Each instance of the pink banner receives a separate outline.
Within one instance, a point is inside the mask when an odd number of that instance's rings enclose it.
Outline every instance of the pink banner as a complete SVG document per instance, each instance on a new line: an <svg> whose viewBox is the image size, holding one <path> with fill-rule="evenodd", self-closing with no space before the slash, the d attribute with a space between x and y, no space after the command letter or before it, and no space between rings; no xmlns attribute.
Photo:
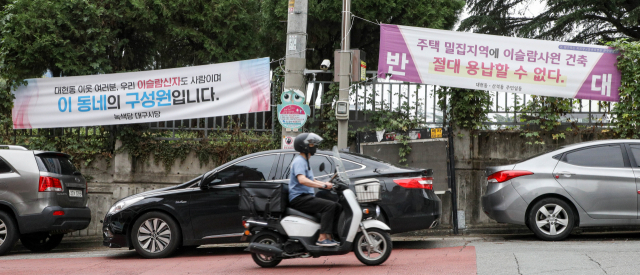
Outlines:
<svg viewBox="0 0 640 275"><path fill-rule="evenodd" d="M390 79L404 81L453 87L560 97L609 101L619 101L619 91L621 75L616 66L618 53L612 48L601 46L478 34L382 24L380 45L378 77L384 78L390 75Z"/></svg>

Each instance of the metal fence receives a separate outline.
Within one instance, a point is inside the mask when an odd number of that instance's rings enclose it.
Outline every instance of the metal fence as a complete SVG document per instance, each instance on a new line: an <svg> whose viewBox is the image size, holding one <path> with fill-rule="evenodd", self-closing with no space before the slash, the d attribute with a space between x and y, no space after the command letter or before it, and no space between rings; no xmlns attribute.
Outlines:
<svg viewBox="0 0 640 275"><path fill-rule="evenodd" d="M441 99L436 91L440 86L411 83L375 78L376 71L367 71L368 81L352 86L350 95L351 111L361 111L352 113L356 114L349 119L360 122L366 122L366 111L384 110L393 111L409 111L414 118L419 118L424 126L440 126L446 123L446 110L450 100L446 98L442 99L442 106L438 103ZM527 124L520 119L537 112L526 112L522 110L533 99L530 95L490 91L489 93L492 99L488 117L489 121L484 124L495 129L509 127L516 127ZM590 100L579 100L573 99L573 109L565 115L560 116L560 122L574 123L578 125L597 125L608 126L611 120L610 112L613 103ZM308 94L312 96L312 115L318 116L317 112L323 104L330 104L332 103L318 101L323 91L327 90L332 81L316 81L323 72L316 71L309 74L307 78L309 79ZM313 99L314 93L318 99Z"/></svg>
<svg viewBox="0 0 640 275"><path fill-rule="evenodd" d="M351 121L360 122L367 122L366 114L370 111L386 110L389 111L408 112L411 117L419 119L424 126L434 125L433 126L446 124L444 112L438 105L439 98L435 90L438 86L413 83L386 80L375 77L375 71L367 71L368 81L361 83L353 84L350 93L350 107L353 114L350 118ZM332 104L332 102L321 102L322 95L329 87L332 81L316 81L320 74L332 74L332 72L319 72L315 71L307 76L308 82L308 94L312 97L309 101L312 112L312 116L317 119L322 115L317 111L322 109L321 106L327 104ZM318 97L314 100L314 94Z"/></svg>
<svg viewBox="0 0 640 275"><path fill-rule="evenodd" d="M274 129L273 124L277 123L272 111L248 113L224 116L198 118L194 119L175 120L169 121L148 123L149 130L164 131L171 134L167 139L176 139L176 131L195 131L200 132L198 138L207 138L211 132L233 129L237 127L243 131L272 132L273 134ZM278 83L272 81L271 86L271 92L282 88ZM277 104L272 92L271 102L272 110Z"/></svg>

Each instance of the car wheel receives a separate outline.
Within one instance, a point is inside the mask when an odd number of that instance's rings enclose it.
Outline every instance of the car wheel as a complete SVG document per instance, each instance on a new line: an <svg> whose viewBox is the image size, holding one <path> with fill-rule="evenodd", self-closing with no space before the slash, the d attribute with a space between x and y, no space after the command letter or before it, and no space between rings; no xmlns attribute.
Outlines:
<svg viewBox="0 0 640 275"><path fill-rule="evenodd" d="M0 256L5 254L9 252L13 247L18 239L19 233L16 224L11 216L5 212L0 211Z"/></svg>
<svg viewBox="0 0 640 275"><path fill-rule="evenodd" d="M181 233L179 227L172 217L162 212L150 212L144 214L135 221L131 233L131 240L135 249L139 255L145 258L162 258L170 256L176 250L181 239Z"/></svg>
<svg viewBox="0 0 640 275"><path fill-rule="evenodd" d="M59 245L65 234L52 234L48 232L38 232L34 233L24 234L20 236L20 240L23 246L33 252L45 252L50 251Z"/></svg>
<svg viewBox="0 0 640 275"><path fill-rule="evenodd" d="M548 198L538 201L531 209L529 216L529 224L531 229L535 234L539 238L546 241L560 241L566 239L571 232L574 226L575 216L569 204L563 200L556 198Z"/></svg>
<svg viewBox="0 0 640 275"><path fill-rule="evenodd" d="M367 232L371 240L373 245L369 245L368 241L364 234L360 232L356 235L354 245L354 252L359 261L367 265L379 265L385 262L391 254L392 246L392 242L389 233L379 229L368 229Z"/></svg>

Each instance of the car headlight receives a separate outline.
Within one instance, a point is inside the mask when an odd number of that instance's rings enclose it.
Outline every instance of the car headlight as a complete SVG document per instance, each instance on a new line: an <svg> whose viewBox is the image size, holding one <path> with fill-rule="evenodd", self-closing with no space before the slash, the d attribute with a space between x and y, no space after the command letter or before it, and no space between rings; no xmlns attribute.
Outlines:
<svg viewBox="0 0 640 275"><path fill-rule="evenodd" d="M144 199L144 197L134 197L136 198L125 199L118 202L110 208L107 214L114 214L119 212L125 209L131 205L139 201Z"/></svg>

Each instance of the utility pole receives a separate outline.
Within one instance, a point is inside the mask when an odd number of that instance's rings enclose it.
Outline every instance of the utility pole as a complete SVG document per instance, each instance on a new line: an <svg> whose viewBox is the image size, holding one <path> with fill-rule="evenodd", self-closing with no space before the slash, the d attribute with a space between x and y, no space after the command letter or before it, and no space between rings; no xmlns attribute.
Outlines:
<svg viewBox="0 0 640 275"><path fill-rule="evenodd" d="M293 89L299 90L304 92L306 89L304 79L304 72L306 65L307 24L308 4L308 0L289 0L288 9L287 32L287 37L285 63L285 76L284 87L285 91ZM289 131L282 127L282 136L292 136L297 134ZM279 102L279 98L275 100Z"/></svg>
<svg viewBox="0 0 640 275"><path fill-rule="evenodd" d="M341 42L339 79L339 101L349 101L349 95L351 75L352 70L351 66L352 62L350 47L351 12L351 0L342 0L343 5L342 16ZM347 148L348 132L348 119L344 120L338 120L338 148L341 149Z"/></svg>

